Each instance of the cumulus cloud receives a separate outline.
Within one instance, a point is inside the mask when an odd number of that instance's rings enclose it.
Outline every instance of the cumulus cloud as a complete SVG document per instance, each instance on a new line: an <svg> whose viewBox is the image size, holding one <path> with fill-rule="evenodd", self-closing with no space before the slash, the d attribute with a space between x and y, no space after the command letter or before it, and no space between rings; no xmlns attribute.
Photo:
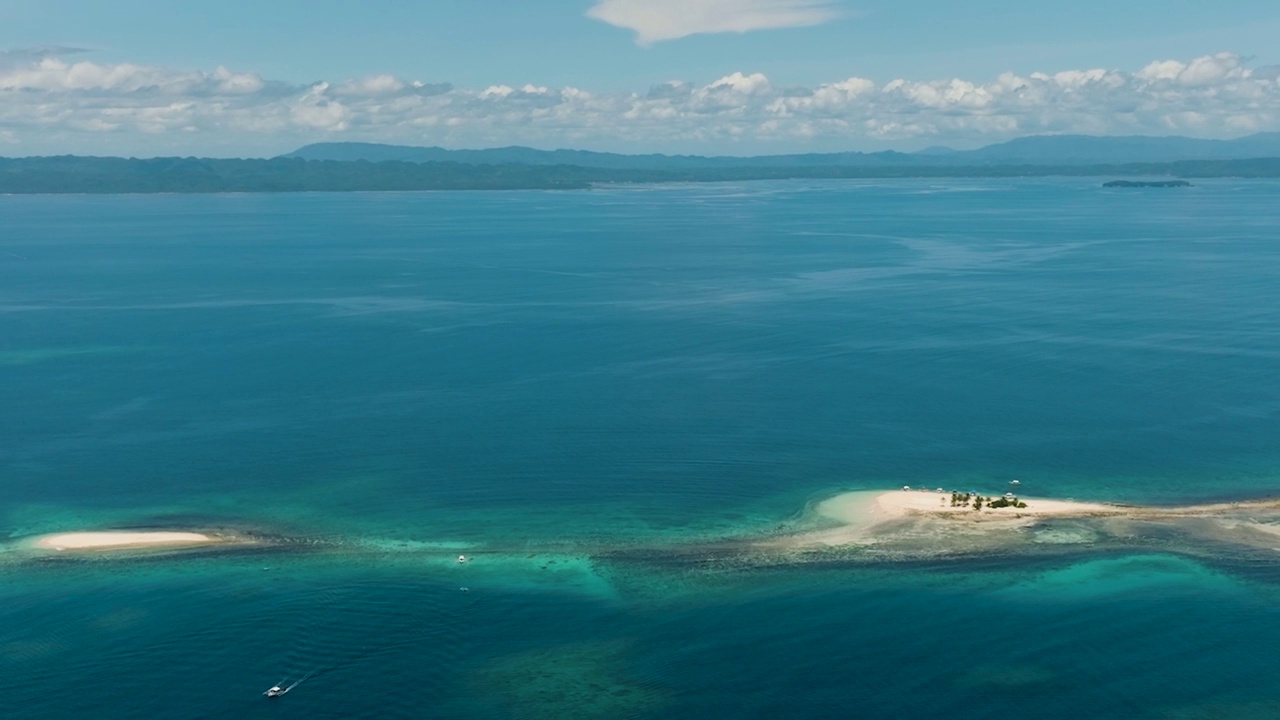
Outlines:
<svg viewBox="0 0 1280 720"><path fill-rule="evenodd" d="M1241 58L1235 54L1223 52L1215 55L1203 56L1186 63L1175 60L1165 60L1151 63L1137 73L1138 78L1149 81L1158 81L1163 80L1189 86L1201 86L1213 84L1228 78L1244 78L1249 72L1242 67Z"/></svg>
<svg viewBox="0 0 1280 720"><path fill-rule="evenodd" d="M614 26L635 31L637 44L644 45L681 38L696 34L719 33L743 33L756 30L818 25L836 18L838 14L831 0L599 0L587 11L588 16Z"/></svg>
<svg viewBox="0 0 1280 720"><path fill-rule="evenodd" d="M204 72L128 63L101 64L43 52L4 55L0 68L0 138L5 154L101 153L116 154L192 154L223 146L225 154L287 150L306 141L349 140L471 147L518 144L715 153L745 153L985 143L1033 133L1172 134L1221 137L1280 128L1280 71L1275 66L1252 68L1236 54L1224 53L1182 60L1160 60L1133 71L1091 68L1021 75L1008 72L988 80L953 78L879 81L855 75L811 87L780 87L760 72L736 72L704 82L677 80L634 92L595 93L587 89L516 83L469 89L388 75L296 85L271 80L256 73L220 67Z"/></svg>

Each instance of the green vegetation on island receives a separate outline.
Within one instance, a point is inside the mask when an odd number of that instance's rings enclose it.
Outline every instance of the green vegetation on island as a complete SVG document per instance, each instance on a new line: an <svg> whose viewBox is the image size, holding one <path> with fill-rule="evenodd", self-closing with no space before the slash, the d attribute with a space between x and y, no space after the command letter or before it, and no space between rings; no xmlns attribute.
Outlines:
<svg viewBox="0 0 1280 720"><path fill-rule="evenodd" d="M981 511L985 507L995 509L1010 507L1018 509L1025 509L1028 505L1010 493L997 498L983 496L979 494L969 492L961 493L957 491L952 491L950 499L950 507L965 507L971 505L975 511Z"/></svg>

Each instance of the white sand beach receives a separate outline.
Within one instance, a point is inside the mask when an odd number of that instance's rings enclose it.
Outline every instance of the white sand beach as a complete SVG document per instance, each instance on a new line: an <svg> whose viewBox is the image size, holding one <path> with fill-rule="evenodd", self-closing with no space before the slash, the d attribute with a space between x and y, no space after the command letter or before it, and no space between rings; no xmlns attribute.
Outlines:
<svg viewBox="0 0 1280 720"><path fill-rule="evenodd" d="M1234 543L1257 544L1270 534L1271 525L1251 522L1280 512L1280 498L1169 507L1154 507L1038 498L1016 497L1020 506L990 507L990 500L1000 500L999 496L985 497L981 509L975 509L972 500L953 504L952 493L933 490L906 489L891 491L858 491L839 494L817 503L812 509L814 515L839 524L834 527L768 539L761 546L790 549L901 544L906 542L947 548L963 537L970 547L980 542L974 539L986 536L991 543L1003 532L1007 538L1018 538L1005 532L1031 526L1050 518L1112 518L1125 521L1172 521L1199 518L1213 520L1209 530L1199 529L1200 535L1210 531Z"/></svg>
<svg viewBox="0 0 1280 720"><path fill-rule="evenodd" d="M38 548L59 551L95 551L150 548L168 548L216 544L226 541L222 538L194 532L160 531L105 531L103 532L73 532L48 535L37 538L33 545Z"/></svg>
<svg viewBox="0 0 1280 720"><path fill-rule="evenodd" d="M1035 498L1018 498L1026 507L1007 507L974 509L971 503L953 507L950 492L910 490L891 491L858 491L839 494L816 504L813 509L818 516L842 523L839 527L803 533L771 541L765 544L786 547L864 545L877 543L877 532L898 521L905 521L913 518L970 523L988 523L1000 527L1031 524L1041 517L1090 517L1114 515L1128 515L1141 509L1120 505Z"/></svg>
<svg viewBox="0 0 1280 720"><path fill-rule="evenodd" d="M977 512L970 504L954 507L950 505L951 494L926 491L903 490L880 493L875 496L876 510L882 518L901 517L911 515L956 515L975 520L1002 520L1049 516L1088 516L1108 514L1123 514L1136 508L1108 504L1034 498L1018 498L1026 507L985 507Z"/></svg>

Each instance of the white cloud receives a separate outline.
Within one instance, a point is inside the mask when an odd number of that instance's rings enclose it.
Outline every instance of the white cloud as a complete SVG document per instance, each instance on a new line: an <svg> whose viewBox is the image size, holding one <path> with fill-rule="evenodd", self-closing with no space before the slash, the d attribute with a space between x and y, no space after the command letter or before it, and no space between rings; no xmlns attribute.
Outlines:
<svg viewBox="0 0 1280 720"><path fill-rule="evenodd" d="M1206 56L1194 59L1179 75L1179 81L1187 85L1205 85L1217 82L1238 73L1240 66L1240 58L1230 53L1221 53L1211 56Z"/></svg>
<svg viewBox="0 0 1280 720"><path fill-rule="evenodd" d="M763 73L735 72L703 84L677 80L634 92L606 93L517 82L481 88L460 88L385 75L342 81L292 85L225 68L196 72L129 63L70 62L45 52L0 56L0 138L6 154L51 154L74 152L117 154L274 153L314 140L349 140L468 147L518 144L705 153L748 153L987 143L1033 133L1154 134L1184 133L1209 138L1280 129L1280 69L1251 68L1233 53L1155 62L1139 70L1085 69L1023 75L1008 72L988 81L960 78L925 80L898 79L883 84L857 75L810 88L778 87Z"/></svg>
<svg viewBox="0 0 1280 720"><path fill-rule="evenodd" d="M1137 77L1150 81L1164 80L1188 86L1202 86L1212 84L1230 78L1241 79L1250 73L1241 67L1241 58L1234 54L1225 52L1196 58L1187 64L1176 60L1165 60L1151 63L1137 73Z"/></svg>
<svg viewBox="0 0 1280 720"><path fill-rule="evenodd" d="M635 31L637 44L644 45L706 33L743 33L755 30L818 25L839 16L830 0L599 0L587 11L588 16L612 25Z"/></svg>
<svg viewBox="0 0 1280 720"><path fill-rule="evenodd" d="M361 97L376 97L396 94L406 88L406 83L391 75L379 75L346 82L334 89L337 94Z"/></svg>
<svg viewBox="0 0 1280 720"><path fill-rule="evenodd" d="M514 88L506 85L497 85L495 86L490 86L480 93L480 97L485 98L493 98L498 99L507 97L516 92Z"/></svg>
<svg viewBox="0 0 1280 720"><path fill-rule="evenodd" d="M1165 60L1152 62L1137 73L1136 76L1140 79L1148 81L1167 80L1174 80L1186 67L1185 63L1175 60Z"/></svg>
<svg viewBox="0 0 1280 720"><path fill-rule="evenodd" d="M770 90L771 86L766 76L761 73L746 75L740 72L736 72L721 78L712 83L705 89L705 93L711 93L725 91L741 95L751 95Z"/></svg>

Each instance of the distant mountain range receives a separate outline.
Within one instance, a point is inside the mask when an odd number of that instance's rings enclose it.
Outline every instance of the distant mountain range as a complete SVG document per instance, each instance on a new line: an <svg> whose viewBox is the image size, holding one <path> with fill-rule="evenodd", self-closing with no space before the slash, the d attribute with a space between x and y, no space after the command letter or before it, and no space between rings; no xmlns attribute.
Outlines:
<svg viewBox="0 0 1280 720"><path fill-rule="evenodd" d="M343 142L311 144L280 157L313 160L382 162L393 161L417 163L448 162L469 165L565 165L599 169L676 171L744 168L891 167L969 167L1026 165L1047 166L1146 163L1165 163L1193 160L1233 160L1280 157L1280 132L1256 134L1232 140L1207 140L1184 137L1052 135L1030 136L963 152L937 146L913 154L890 151L869 153L853 152L752 156L632 155L574 150L541 150L518 146L473 150L448 150L443 148Z"/></svg>
<svg viewBox="0 0 1280 720"><path fill-rule="evenodd" d="M326 143L310 145L273 159L48 157L0 158L0 193L74 193L388 191L530 189L570 189L612 184L808 179L1010 177L1060 176L1159 179L1231 177L1247 178L1280 177L1280 133L1265 133L1228 141L1201 140L1182 137L1035 136L968 151L934 148L914 153L889 152L773 155L751 157L675 155L630 155L573 150L544 151L523 147L465 150L358 143Z"/></svg>
<svg viewBox="0 0 1280 720"><path fill-rule="evenodd" d="M1280 157L1236 160L1188 160L1160 163L1086 164L1025 164L1021 163L889 165L781 164L775 167L756 164L655 169L591 167L582 165L521 163L469 164L458 162L346 161L293 158L252 159L155 158L147 159L62 156L52 157L0 158L0 193L128 193L307 192L538 189L584 189L599 185L805 179L930 178L1016 178L1054 176L1132 178L1141 180L1191 178L1280 178Z"/></svg>

